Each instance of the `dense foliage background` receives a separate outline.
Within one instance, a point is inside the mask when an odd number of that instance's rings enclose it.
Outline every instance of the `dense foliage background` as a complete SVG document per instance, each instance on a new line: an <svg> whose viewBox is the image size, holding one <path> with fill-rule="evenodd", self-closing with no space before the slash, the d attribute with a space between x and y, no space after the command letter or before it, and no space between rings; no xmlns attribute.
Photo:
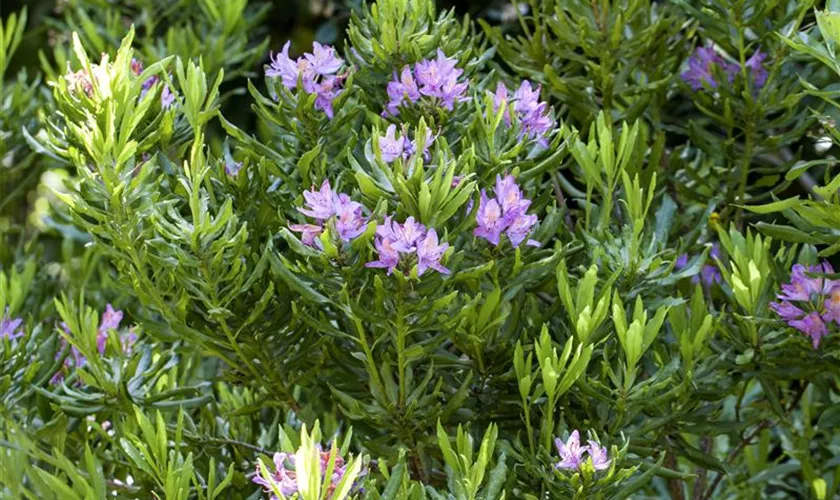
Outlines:
<svg viewBox="0 0 840 500"><path fill-rule="evenodd" d="M840 2L795 0L533 0L529 2L439 2L423 0L249 2L245 0L76 0L19 2L3 0L0 16L0 498L62 498L540 499L545 498L836 498L840 491L840 278L831 267L840 248L840 177L836 169Z"/></svg>

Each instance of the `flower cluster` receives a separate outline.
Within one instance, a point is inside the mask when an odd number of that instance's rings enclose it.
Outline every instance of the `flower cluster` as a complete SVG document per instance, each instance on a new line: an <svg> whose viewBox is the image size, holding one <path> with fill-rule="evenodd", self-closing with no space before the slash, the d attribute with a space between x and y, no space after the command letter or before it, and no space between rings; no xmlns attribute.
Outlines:
<svg viewBox="0 0 840 500"><path fill-rule="evenodd" d="M297 59L291 59L288 54L291 42L287 42L279 54L271 56L271 64L265 73L267 77L279 77L286 88L290 90L297 88L299 80L306 94L316 94L315 108L323 110L330 120L334 115L332 102L341 93L346 74L337 74L344 64L344 60L337 55L334 47L313 42L313 53L306 53Z"/></svg>
<svg viewBox="0 0 840 500"><path fill-rule="evenodd" d="M565 443L559 438L555 438L555 445L561 460L555 464L555 469L578 470L585 463L584 454L588 454L592 467L596 470L604 470L610 467L611 461L608 456L607 449L594 441L588 439L588 446L581 446L580 441L579 432L575 429L570 435Z"/></svg>
<svg viewBox="0 0 840 500"><path fill-rule="evenodd" d="M264 487L267 493L272 493L276 487L284 497L291 497L298 492L297 478L295 468L295 454L278 452L273 455L274 470L270 475L270 482L262 476L259 461L256 467L256 474L251 481ZM344 459L336 453L334 460L334 466L327 491L326 498L331 498L336 488L346 474L346 464ZM320 456L320 469L322 477L326 473L330 460L330 452L322 451L318 445ZM277 496L272 494L269 500L280 500Z"/></svg>
<svg viewBox="0 0 840 500"><path fill-rule="evenodd" d="M164 109L169 109L175 103L175 95L172 91L169 85L165 85L161 93L161 107ZM143 99L148 93L151 88L161 80L158 75L154 75L143 82L141 89L140 99ZM143 66L142 62L136 59L132 59L131 66L132 72L139 77L143 70Z"/></svg>
<svg viewBox="0 0 840 500"><path fill-rule="evenodd" d="M484 239L495 245L499 245L501 235L504 231L513 246L517 247L524 241L531 246L540 246L539 242L527 238L533 227L538 221L537 216L526 213L532 201L525 198L512 175L501 176L497 175L496 180L495 194L496 198L488 198L486 191L482 189L476 219L478 226L474 231L474 235Z"/></svg>
<svg viewBox="0 0 840 500"><path fill-rule="evenodd" d="M398 158L408 159L420 150L423 156L427 161L430 157L429 148L433 139L431 131L427 129L422 137L416 137L412 140L408 138L408 131L407 126L403 126L402 134L396 136L396 125L392 124L387 128L385 135L379 137L379 147L382 158L386 163L390 163L394 161Z"/></svg>
<svg viewBox="0 0 840 500"><path fill-rule="evenodd" d="M395 116L399 114L399 107L407 103L415 103L423 96L430 97L446 109L451 111L456 103L466 99L464 96L469 82L458 82L459 77L463 74L463 70L456 67L457 62L456 58L447 58L443 51L438 48L436 60L424 60L415 64L413 70L408 66L404 66L399 76L395 72L394 80L388 83L387 90L389 101L386 106L386 113Z"/></svg>
<svg viewBox="0 0 840 500"><path fill-rule="evenodd" d="M4 314L0 319L0 338L7 338L10 340L16 340L24 335L23 329L21 327L23 320L22 318L10 318L8 312L8 307Z"/></svg>
<svg viewBox="0 0 840 500"><path fill-rule="evenodd" d="M809 277L806 273L817 274L835 274L832 266L827 262L813 266L806 267L800 264L793 265L790 283L782 285L782 292L776 297L780 300L769 305L790 326L809 336L815 349L819 347L822 338L828 334L827 323L833 321L840 326L840 280L829 279L824 276Z"/></svg>
<svg viewBox="0 0 840 500"><path fill-rule="evenodd" d="M107 304L106 309L102 314L99 326L97 332L96 342L97 350L100 355L104 355L107 343L108 335L109 330L118 330L123 318L123 312L119 310L115 310L111 304ZM77 347L70 345L70 355L65 360L64 366L69 369L73 368L77 369L82 367L87 364L87 358L79 351ZM130 330L120 335L120 342L123 352L127 354L131 353L133 346L137 339L137 337L133 330ZM55 383L60 382L64 377L63 371L57 371L50 382ZM66 324L62 323L61 328L69 334L71 334ZM61 338L62 347L67 346L67 341ZM56 356L60 356L60 351Z"/></svg>
<svg viewBox="0 0 840 500"><path fill-rule="evenodd" d="M533 90L530 81L524 80L514 94L510 103L508 90L504 83L499 82L494 96L494 110L498 111L504 102L507 106L504 117L507 126L511 125L513 116L521 123L520 138L525 137L536 139L541 146L548 147L548 141L546 136L554 126L554 122L549 115L548 103L539 100L540 86Z"/></svg>
<svg viewBox="0 0 840 500"><path fill-rule="evenodd" d="M702 283L705 288L709 288L714 284L719 284L722 280L722 276L716 261L722 258L719 245L716 241L712 246L709 253L709 256L713 263L704 264L699 274L692 277L692 283ZM682 254L677 259L674 264L677 270L683 269L687 266L689 257L688 254Z"/></svg>
<svg viewBox="0 0 840 500"><path fill-rule="evenodd" d="M407 266L412 265L416 258L417 272L418 276L422 276L427 269L432 269L444 274L449 274L449 270L441 264L440 260L449 246L447 242L440 245L435 229L428 229L422 224L415 221L413 217L409 217L403 224L395 223L389 215L381 226L377 226L375 245L378 255L378 260L366 263L365 266L371 268L385 268L389 276L402 260Z"/></svg>
<svg viewBox="0 0 840 500"><path fill-rule="evenodd" d="M688 60L688 69L680 75L684 81L688 83L694 91L700 90L706 85L712 88L717 88L719 82L715 79L714 68L719 67L730 83L741 70L739 64L728 62L712 48L698 47ZM751 74L755 88L761 88L766 82L768 73L763 64L766 54L758 50L745 62L745 66Z"/></svg>
<svg viewBox="0 0 840 500"><path fill-rule="evenodd" d="M227 176L232 177L237 177L240 171L243 166L243 162L235 162L231 161L229 162L225 162L224 167L225 172Z"/></svg>
<svg viewBox="0 0 840 500"><path fill-rule="evenodd" d="M302 233L302 242L308 246L323 249L323 245L318 237L323 233L325 224L329 221L333 221L336 232L342 241L348 242L362 234L367 226L367 221L362 215L362 205L351 200L347 194L334 192L331 188L328 180L324 180L319 190L312 189L303 193L307 204L307 208L298 208L298 211L309 217L316 219L316 224L296 224L288 226L291 230Z"/></svg>

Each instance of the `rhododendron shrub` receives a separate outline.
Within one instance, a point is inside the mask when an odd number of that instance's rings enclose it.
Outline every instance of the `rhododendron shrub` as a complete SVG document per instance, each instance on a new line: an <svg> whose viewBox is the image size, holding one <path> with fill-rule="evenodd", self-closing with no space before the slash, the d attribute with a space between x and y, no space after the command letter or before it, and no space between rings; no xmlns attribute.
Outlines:
<svg viewBox="0 0 840 500"><path fill-rule="evenodd" d="M0 27L0 360L0 496L12 498L102 498L439 499L836 497L840 491L836 454L840 353L839 178L834 159L839 6L792 1L518 1L497 17L490 9L476 21L426 0L381 0L355 8L339 41L263 40L264 6L218 0L191 1L172 11L139 0L98 7L87 2L52 16L61 35L29 71L8 72L26 31L26 13L7 15Z"/></svg>

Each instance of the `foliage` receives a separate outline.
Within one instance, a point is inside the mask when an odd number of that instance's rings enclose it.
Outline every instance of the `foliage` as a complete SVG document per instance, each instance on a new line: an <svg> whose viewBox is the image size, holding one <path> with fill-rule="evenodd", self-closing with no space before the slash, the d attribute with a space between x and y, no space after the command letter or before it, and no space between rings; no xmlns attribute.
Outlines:
<svg viewBox="0 0 840 500"><path fill-rule="evenodd" d="M840 489L837 443L840 280L827 260L839 251L840 178L834 161L840 2L736 1L565 0L518 2L477 21L424 0L386 0L348 7L346 36L336 45L270 43L269 6L259 2L204 0L175 2L79 0L48 16L55 43L40 50L39 68L17 61L29 21L26 10L7 14L0 26L0 284L0 496L10 498L327 499L750 498L834 498Z"/></svg>

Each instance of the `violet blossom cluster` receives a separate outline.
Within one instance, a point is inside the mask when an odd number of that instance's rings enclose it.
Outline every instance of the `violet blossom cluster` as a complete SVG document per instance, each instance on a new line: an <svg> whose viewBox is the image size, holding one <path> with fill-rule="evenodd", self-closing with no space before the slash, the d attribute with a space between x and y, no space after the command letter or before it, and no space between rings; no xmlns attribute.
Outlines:
<svg viewBox="0 0 840 500"><path fill-rule="evenodd" d="M777 297L779 302L770 303L770 307L790 326L798 330L811 338L813 347L818 348L822 338L828 334L827 324L832 321L840 326L840 280L830 279L824 276L811 277L806 274L835 274L832 266L827 262L813 266L806 267L800 264L793 265L790 283L781 285L782 291Z"/></svg>
<svg viewBox="0 0 840 500"><path fill-rule="evenodd" d="M233 178L237 177L240 171L243 166L243 162L236 162L230 161L232 162L225 162L224 168L226 175Z"/></svg>
<svg viewBox="0 0 840 500"><path fill-rule="evenodd" d="M313 189L302 193L308 205L303 208L298 208L299 212L316 220L316 224L293 224L288 227L293 231L302 233L301 240L305 245L323 250L323 244L318 237L323 233L325 225L331 220L334 224L335 230L341 240L345 242L349 242L362 234L367 229L367 221L362 214L363 206L359 203L351 200L347 194L334 192L328 180L324 180L319 190Z"/></svg>
<svg viewBox="0 0 840 500"><path fill-rule="evenodd" d="M596 470L604 470L610 467L611 459L609 459L607 449L594 441L588 440L588 446L581 446L579 432L575 429L564 443L560 438L555 438L555 445L561 460L555 464L555 469L574 470L579 470L581 466L587 462L583 455L586 453L591 461L592 467Z"/></svg>
<svg viewBox="0 0 840 500"><path fill-rule="evenodd" d="M323 110L329 119L333 118L334 112L332 105L333 101L342 91L342 86L347 74L337 74L344 64L344 60L337 55L333 47L313 42L313 53L305 53L297 59L291 59L288 54L290 47L290 42L286 42L280 53L271 56L271 64L265 73L267 77L281 78L283 85L290 90L297 88L299 80L306 94L316 94L315 108Z"/></svg>
<svg viewBox="0 0 840 500"><path fill-rule="evenodd" d="M523 242L530 246L540 247L540 243L527 237L538 220L534 214L526 214L532 201L525 198L512 175L501 176L496 175L495 198L490 198L484 189L481 190L476 219L478 226L474 231L474 235L484 239L496 246L500 243L501 234L505 233L513 246L517 247Z"/></svg>
<svg viewBox="0 0 840 500"><path fill-rule="evenodd" d="M271 481L267 481L262 475L259 461L256 466L256 473L251 481L264 487L266 492L271 494L270 500L281 500L272 493L275 486L284 497L290 497L298 492L298 488L295 467L295 453L278 452L273 455L274 469L270 474ZM331 498L336 488L346 474L346 464L344 458L336 454L334 460L334 466L325 498ZM318 446L320 454L320 471L322 477L327 471L331 453L324 451Z"/></svg>
<svg viewBox="0 0 840 500"><path fill-rule="evenodd" d="M422 276L426 270L431 269L443 274L449 274L449 270L440 263L441 258L449 247L448 243L440 244L435 229L428 229L422 224L417 222L411 216L402 224L393 221L388 215L382 225L377 226L375 245L379 258L364 265L369 268L385 268L389 276L402 261L408 267L416 261L418 276Z"/></svg>
<svg viewBox="0 0 840 500"><path fill-rule="evenodd" d="M378 142L381 155L383 160L387 163L391 163L399 158L408 159L419 151L426 160L430 159L429 148L433 139L431 130L426 129L423 137L416 137L412 140L408 138L408 128L404 125L402 129L402 133L398 136L396 134L396 125L392 124L387 128L385 136L380 136Z"/></svg>
<svg viewBox="0 0 840 500"><path fill-rule="evenodd" d="M114 309L111 304L107 304L105 310L102 314L97 333L96 341L97 351L101 356L105 354L109 330L118 330L124 315L122 311ZM64 366L68 369L72 368L77 369L87 365L87 358L80 352L76 346L70 345L70 353L65 360ZM130 354L137 337L133 330L120 334L120 343L124 353ZM58 371L52 376L51 383L57 383L64 379L64 372ZM65 323L61 323L61 328L70 335L70 331ZM67 346L67 342L63 337L61 340L62 347ZM56 354L56 358L60 357L60 352Z"/></svg>
<svg viewBox="0 0 840 500"><path fill-rule="evenodd" d="M164 86L161 93L161 105L162 109L169 109L175 103L175 96L168 84ZM143 99L148 93L151 88L161 80L157 74L144 81L141 87L140 99ZM136 59L132 59L131 66L132 72L139 77L143 70L143 66L142 62Z"/></svg>
<svg viewBox="0 0 840 500"><path fill-rule="evenodd" d="M23 323L23 318L11 318L9 315L9 308L7 307L2 317L0 317L0 338L6 338L11 341L16 340L24 335L24 331L21 327Z"/></svg>
<svg viewBox="0 0 840 500"><path fill-rule="evenodd" d="M692 283L701 283L705 288L709 288L714 284L720 284L722 280L722 275L716 261L722 258L719 245L717 242L712 244L709 254L709 258L712 259L713 263L708 263L703 266L700 273L692 277ZM681 254L674 263L675 269L679 270L683 269L687 266L689 258L688 254Z"/></svg>
<svg viewBox="0 0 840 500"><path fill-rule="evenodd" d="M457 62L455 58L447 58L443 51L438 48L436 60L424 60L416 63L413 69L407 65L403 67L399 76L395 73L394 80L388 83L387 90L389 101L386 106L385 114L395 116L399 114L399 107L419 101L424 96L431 98L438 104L450 111L454 109L455 103L466 100L465 93L469 82L459 82L459 77L463 74L463 70L456 67Z"/></svg>
<svg viewBox="0 0 840 500"><path fill-rule="evenodd" d="M698 47L688 60L688 69L681 74L682 79L695 91L701 90L705 84L716 89L719 83L713 74L715 66L720 68L730 83L741 70L740 65L726 61L720 54L710 47ZM768 56L759 49L743 64L751 74L755 88L760 89L766 82L769 73L763 66L763 61Z"/></svg>
<svg viewBox="0 0 840 500"><path fill-rule="evenodd" d="M540 86L533 90L530 81L526 80L521 83L510 100L508 90L504 83L499 82L494 96L494 111L498 111L504 102L507 106L504 117L506 125L510 127L514 116L521 125L519 138L527 137L536 140L543 148L548 146L547 134L551 131L555 123L549 115L548 103L539 100Z"/></svg>

